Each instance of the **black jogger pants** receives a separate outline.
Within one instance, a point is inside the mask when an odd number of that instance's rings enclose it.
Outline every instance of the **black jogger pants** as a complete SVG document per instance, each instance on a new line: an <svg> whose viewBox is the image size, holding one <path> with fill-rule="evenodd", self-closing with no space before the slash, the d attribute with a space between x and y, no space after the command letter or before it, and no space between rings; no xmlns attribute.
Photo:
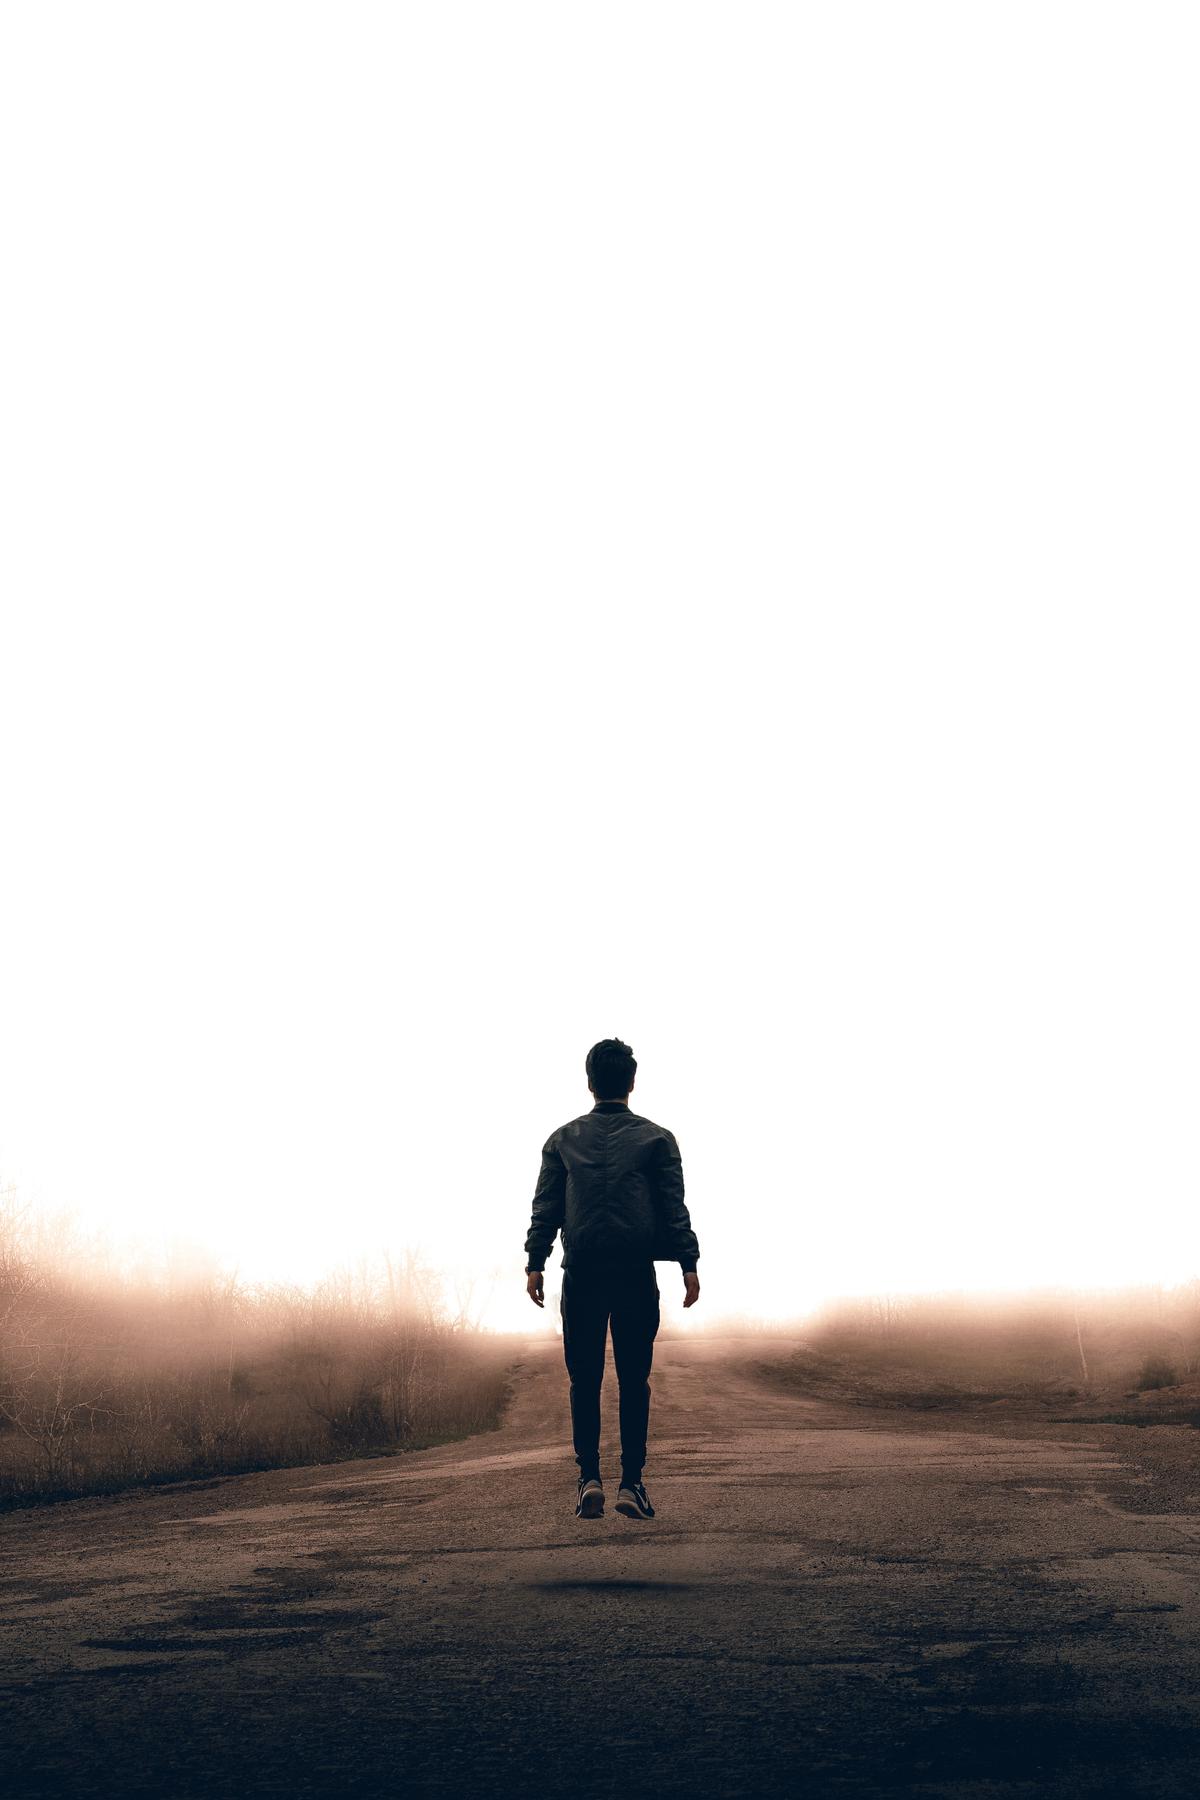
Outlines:
<svg viewBox="0 0 1200 1800"><path fill-rule="evenodd" d="M564 1353L569 1379L574 1454L582 1477L598 1476L600 1469L600 1397L604 1371L607 1337L610 1325L618 1384L622 1474L627 1479L640 1480L646 1456L653 1344L660 1322L660 1294L652 1260L614 1267L564 1267L560 1302Z"/></svg>

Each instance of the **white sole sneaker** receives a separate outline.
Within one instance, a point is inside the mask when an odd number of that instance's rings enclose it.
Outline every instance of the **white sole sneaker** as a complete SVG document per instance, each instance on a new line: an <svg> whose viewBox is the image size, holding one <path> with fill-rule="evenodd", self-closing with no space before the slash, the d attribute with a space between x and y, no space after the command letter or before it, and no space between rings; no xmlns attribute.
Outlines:
<svg viewBox="0 0 1200 1800"><path fill-rule="evenodd" d="M615 1506L615 1510L624 1517L640 1520L648 1519L654 1517L654 1510L645 1494L644 1489L638 1490L622 1487L619 1492Z"/></svg>
<svg viewBox="0 0 1200 1800"><path fill-rule="evenodd" d="M604 1516L604 1491L598 1483L590 1483L584 1490L578 1499L576 1516L585 1519L594 1519Z"/></svg>

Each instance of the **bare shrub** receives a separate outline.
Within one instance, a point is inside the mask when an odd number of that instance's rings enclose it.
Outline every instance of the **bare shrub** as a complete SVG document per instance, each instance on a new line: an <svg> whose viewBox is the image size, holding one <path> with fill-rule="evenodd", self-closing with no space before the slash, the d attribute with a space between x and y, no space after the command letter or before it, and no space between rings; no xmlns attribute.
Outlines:
<svg viewBox="0 0 1200 1800"><path fill-rule="evenodd" d="M47 1485L54 1486L73 1465L76 1442L82 1430L94 1433L105 1392L100 1374L87 1366L81 1347L73 1335L63 1334L56 1342L45 1320L40 1331L35 1325L33 1335L19 1325L5 1344L4 1368L0 1383L0 1414L37 1451Z"/></svg>
<svg viewBox="0 0 1200 1800"><path fill-rule="evenodd" d="M1149 1356L1143 1363L1134 1380L1134 1386L1137 1391L1147 1391L1178 1386L1179 1376L1173 1365L1161 1356Z"/></svg>

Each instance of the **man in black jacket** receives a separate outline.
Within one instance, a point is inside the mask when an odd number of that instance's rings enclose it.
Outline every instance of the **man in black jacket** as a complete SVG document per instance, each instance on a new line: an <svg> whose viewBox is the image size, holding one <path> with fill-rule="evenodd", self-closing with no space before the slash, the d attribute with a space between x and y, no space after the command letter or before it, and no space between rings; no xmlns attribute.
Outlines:
<svg viewBox="0 0 1200 1800"><path fill-rule="evenodd" d="M559 1231L563 1246L562 1317L564 1354L569 1377L574 1454L579 1470L576 1516L588 1519L603 1516L604 1496L600 1472L600 1396L609 1326L618 1380L622 1470L616 1511L636 1520L655 1516L642 1481L648 1423L653 1342L660 1322L660 1299L654 1260L678 1260L684 1276L686 1308L699 1299L698 1244L686 1206L680 1152L672 1132L631 1111L628 1103L637 1065L629 1046L614 1038L594 1044L586 1059L587 1082L596 1102L590 1111L558 1128L545 1142L525 1245L527 1289L535 1305L544 1306L543 1267Z"/></svg>

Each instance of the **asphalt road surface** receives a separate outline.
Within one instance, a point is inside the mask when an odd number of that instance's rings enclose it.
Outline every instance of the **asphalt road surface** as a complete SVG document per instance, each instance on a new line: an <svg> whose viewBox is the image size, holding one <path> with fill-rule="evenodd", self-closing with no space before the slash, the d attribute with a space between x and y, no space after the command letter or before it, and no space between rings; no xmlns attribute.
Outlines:
<svg viewBox="0 0 1200 1800"><path fill-rule="evenodd" d="M0 1521L0 1789L7 1796L545 1795L640 1800L643 1795L1197 1796L1200 1792L1197 1493L1163 1496L1104 1430L890 1417L799 1397L753 1373L754 1344L680 1336L657 1346L647 1483L658 1517L638 1524L609 1511L600 1522L577 1522L558 1342L531 1342L502 1430L420 1454L276 1472L8 1515ZM606 1445L616 1439L612 1369L605 1393Z"/></svg>

